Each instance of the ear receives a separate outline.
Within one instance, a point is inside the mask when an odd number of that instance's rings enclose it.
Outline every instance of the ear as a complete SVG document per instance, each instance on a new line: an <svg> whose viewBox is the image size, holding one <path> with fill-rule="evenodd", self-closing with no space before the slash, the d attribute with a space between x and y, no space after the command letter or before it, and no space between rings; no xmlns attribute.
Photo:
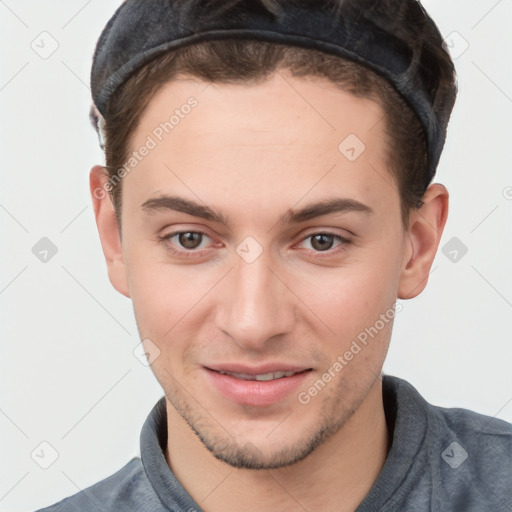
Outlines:
<svg viewBox="0 0 512 512"><path fill-rule="evenodd" d="M108 173L104 167L99 165L93 167L90 172L90 189L96 222L104 255L107 263L108 273L110 281L116 290L127 297L130 297L128 282L126 276L126 270L123 257L121 237L114 207L109 192L110 188Z"/></svg>
<svg viewBox="0 0 512 512"><path fill-rule="evenodd" d="M398 295L399 299L408 299L416 297L425 289L429 275L447 219L448 214L449 194L446 188L440 184L432 184L427 189L422 199L424 203L420 208L411 212L409 226L406 235L406 241L402 269L399 280Z"/></svg>

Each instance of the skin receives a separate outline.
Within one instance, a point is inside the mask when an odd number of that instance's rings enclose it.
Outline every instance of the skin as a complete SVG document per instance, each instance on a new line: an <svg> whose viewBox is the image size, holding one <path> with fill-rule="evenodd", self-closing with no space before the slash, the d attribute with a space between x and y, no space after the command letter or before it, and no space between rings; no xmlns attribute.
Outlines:
<svg viewBox="0 0 512 512"><path fill-rule="evenodd" d="M398 190L387 168L387 142L381 106L370 100L357 98L319 77L295 78L282 69L262 84L209 84L184 76L163 86L143 114L131 145L137 149L167 116L194 95L199 105L124 178L121 235L108 194L100 198L94 191L106 184L104 168L96 165L91 171L90 181L96 219L111 282L118 291L132 300L141 339L150 339L160 352L151 366L166 395L169 439L165 458L184 487L205 511L354 511L377 479L389 449L382 397L381 371L391 336L392 320L306 404L300 403L297 392L307 390L348 350L359 333L371 326L400 299L415 298L425 287L448 215L448 193L444 185L432 184L426 191L422 208L411 213L409 229L402 228ZM206 379L204 366L227 362L254 365L277 361L311 369L300 389L268 407L237 404L227 399ZM355 211L332 213L291 225L279 223L285 214L321 200L341 197L354 199L370 207L374 213ZM228 225L171 210L145 211L140 205L163 194L184 197L223 213ZM355 134L367 147L352 163L337 148L349 134ZM263 250L256 260L248 264L235 250L250 235ZM176 232L205 232L198 249L188 248L178 236L162 241L157 238ZM331 236L319 244L313 235L326 232L350 239L348 243Z"/></svg>

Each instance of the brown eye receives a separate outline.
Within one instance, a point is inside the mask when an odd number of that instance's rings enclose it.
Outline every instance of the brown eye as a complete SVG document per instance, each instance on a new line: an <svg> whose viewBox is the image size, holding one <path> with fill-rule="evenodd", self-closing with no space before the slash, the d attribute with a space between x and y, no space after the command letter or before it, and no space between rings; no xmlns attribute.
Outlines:
<svg viewBox="0 0 512 512"><path fill-rule="evenodd" d="M175 256L181 258L202 258L211 248L211 243L212 241L208 235L201 231L177 231L161 236L157 236L157 241L163 245L166 251Z"/></svg>
<svg viewBox="0 0 512 512"><path fill-rule="evenodd" d="M201 243L203 234L196 232L183 232L178 235L178 240L181 246L187 249L194 249L198 247Z"/></svg>
<svg viewBox="0 0 512 512"><path fill-rule="evenodd" d="M309 253L311 253L320 257L320 254L325 253L324 256L326 257L335 255L346 249L353 241L338 234L327 232L319 232L317 233L313 233L303 239L302 242Z"/></svg>
<svg viewBox="0 0 512 512"><path fill-rule="evenodd" d="M316 234L311 237L311 245L315 250L319 251L323 251L331 249L333 245L334 239L334 235L324 234Z"/></svg>

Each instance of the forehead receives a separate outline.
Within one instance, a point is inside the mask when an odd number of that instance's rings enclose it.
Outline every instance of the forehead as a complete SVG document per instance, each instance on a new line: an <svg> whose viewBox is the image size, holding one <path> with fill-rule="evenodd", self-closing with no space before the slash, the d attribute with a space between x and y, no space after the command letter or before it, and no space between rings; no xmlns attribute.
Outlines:
<svg viewBox="0 0 512 512"><path fill-rule="evenodd" d="M309 129L302 133L315 144L320 141L326 144L334 142L349 128L366 138L374 126L386 118L380 105L372 99L355 96L327 79L315 76L297 77L291 76L288 70L281 69L259 83L246 82L234 83L206 82L194 77L181 76L163 85L150 101L142 116L140 125L144 133L152 127L169 119L175 111L190 110L183 108L191 97L196 98L199 108L194 108L188 123L179 123L198 130L211 131L212 126L204 123L210 120L216 120L216 126L222 127L225 131L215 130L217 136L228 135L230 129L245 129L248 133L240 133L241 137L259 135L261 141L265 143L265 134L274 136L277 129L281 130L282 139L286 140L293 125L308 123ZM184 130L176 125L173 136Z"/></svg>
<svg viewBox="0 0 512 512"><path fill-rule="evenodd" d="M385 117L381 106L371 99L361 98L342 90L328 80L317 77L294 77L282 70L258 84L207 83L195 78L185 77L166 83L151 100L142 117L132 140L132 150L136 151L150 142L152 148L125 180L127 188L137 192L129 198L139 201L145 196L181 191L190 197L191 192L198 196L233 202L233 190L245 201L268 205L269 201L295 204L301 196L314 194L317 198L338 193L364 202L381 203L396 203L399 198L387 166L388 144L385 131Z"/></svg>

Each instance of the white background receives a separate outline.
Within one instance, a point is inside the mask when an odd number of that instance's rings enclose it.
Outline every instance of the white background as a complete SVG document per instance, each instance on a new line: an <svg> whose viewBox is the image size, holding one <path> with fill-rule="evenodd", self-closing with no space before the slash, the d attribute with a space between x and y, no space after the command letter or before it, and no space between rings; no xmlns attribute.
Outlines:
<svg viewBox="0 0 512 512"><path fill-rule="evenodd" d="M162 393L152 374L131 353L139 341L130 301L115 292L109 283L94 220L88 190L88 169L105 161L88 120L90 64L96 40L120 1L106 0L40 2L0 0L0 28L2 63L0 72L1 154L0 222L2 237L2 258L0 268L0 296L2 356L0 360L0 511L28 511L53 503L115 472L138 453L139 432L145 417ZM409 380L431 403L447 407L460 406L512 421L512 337L510 331L512 316L512 71L512 0L430 0L423 2L444 35L452 42L460 90L436 180L446 185L451 194L450 213L441 248L455 236L468 247L468 253L455 264L439 250L427 289L417 298L403 303L404 309L396 318L392 343L384 371ZM31 248L43 237L48 237L59 250L47 264L36 258ZM51 453L44 440L58 452L57 461L44 471L30 456L36 448ZM57 50L45 60L31 48L45 36L45 49L52 47L47 31L58 44Z"/></svg>

